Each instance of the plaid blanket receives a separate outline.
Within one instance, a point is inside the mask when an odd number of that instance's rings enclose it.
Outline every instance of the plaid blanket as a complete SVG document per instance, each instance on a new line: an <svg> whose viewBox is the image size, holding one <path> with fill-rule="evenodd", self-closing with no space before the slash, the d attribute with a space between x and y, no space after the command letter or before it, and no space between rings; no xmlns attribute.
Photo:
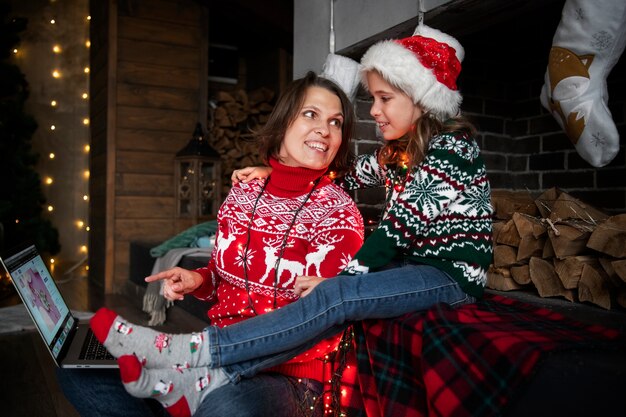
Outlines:
<svg viewBox="0 0 626 417"><path fill-rule="evenodd" d="M337 415L377 417L415 416L426 417L494 417L500 415L510 399L529 378L535 366L546 353L561 349L614 348L618 345L624 350L624 335L612 329L579 323L547 309L537 307L506 297L488 294L480 302L454 309L442 303L425 312L409 314L393 320L371 320L354 325L354 338L358 371L353 381L344 374L342 391L344 407Z"/></svg>

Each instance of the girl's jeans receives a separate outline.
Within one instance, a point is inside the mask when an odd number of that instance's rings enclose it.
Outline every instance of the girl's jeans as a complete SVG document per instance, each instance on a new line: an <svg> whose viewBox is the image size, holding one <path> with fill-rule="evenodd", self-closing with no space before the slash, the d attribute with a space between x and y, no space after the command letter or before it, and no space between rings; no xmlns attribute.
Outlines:
<svg viewBox="0 0 626 417"><path fill-rule="evenodd" d="M406 263L401 266L355 276L341 276L323 281L308 295L276 311L249 319L232 326L221 328L210 326L205 329L209 338L212 367L222 367L232 382L238 382L241 377L249 377L264 369L282 363L307 350L322 340L340 332L352 322L365 319L382 319L395 317L411 312L425 310L437 303L442 302L452 305L474 302L474 298L467 295L449 275L431 266Z"/></svg>

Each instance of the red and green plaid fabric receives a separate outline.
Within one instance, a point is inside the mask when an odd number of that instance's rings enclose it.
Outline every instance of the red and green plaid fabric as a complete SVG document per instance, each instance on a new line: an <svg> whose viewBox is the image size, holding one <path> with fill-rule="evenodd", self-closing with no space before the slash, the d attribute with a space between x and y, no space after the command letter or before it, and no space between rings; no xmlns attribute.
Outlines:
<svg viewBox="0 0 626 417"><path fill-rule="evenodd" d="M567 318L558 313L498 295L486 295L484 299L474 304L453 308L443 304L437 305L425 312L409 314L392 320L370 320L354 326L358 371L354 387L344 378L344 394L352 389L360 390L363 403L361 407L355 405L343 410L344 415L375 417L493 417L499 415L512 397L529 378L535 366L544 355L555 350L574 348L579 349L624 346L624 336L617 331L598 326L586 325Z"/></svg>

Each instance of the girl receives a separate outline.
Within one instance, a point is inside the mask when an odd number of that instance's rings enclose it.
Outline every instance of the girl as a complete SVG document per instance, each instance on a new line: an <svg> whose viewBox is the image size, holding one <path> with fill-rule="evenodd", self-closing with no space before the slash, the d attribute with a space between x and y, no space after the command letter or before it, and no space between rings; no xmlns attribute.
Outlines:
<svg viewBox="0 0 626 417"><path fill-rule="evenodd" d="M373 97L371 113L385 140L384 146L373 154L360 156L342 183L349 188L385 186L387 191L385 208L379 225L336 279L320 280L313 276L298 277L294 290L302 298L276 311L224 328L209 326L203 332L203 343L193 352L178 346L172 348L178 361L184 360L193 368L206 366L219 377L216 383L235 382L289 359L323 339L342 330L352 321L367 319L384 319L426 309L439 302L455 305L472 302L483 293L487 269L492 259L490 187L474 136L475 129L458 114L461 97L456 85L464 52L457 40L437 30L422 25L416 35L400 40L380 42L371 47L362 58L362 81ZM118 347L125 336L117 334L106 318L111 312L99 311L92 321L92 327L107 329L99 332L104 343L114 356L135 354L156 356L147 349L130 350ZM168 360L162 360L154 369L140 368L148 389L165 371ZM170 297L175 299L191 291L187 283L165 278ZM236 172L236 178L245 179L252 169ZM154 337L146 329L143 338ZM149 281L163 277L147 277Z"/></svg>

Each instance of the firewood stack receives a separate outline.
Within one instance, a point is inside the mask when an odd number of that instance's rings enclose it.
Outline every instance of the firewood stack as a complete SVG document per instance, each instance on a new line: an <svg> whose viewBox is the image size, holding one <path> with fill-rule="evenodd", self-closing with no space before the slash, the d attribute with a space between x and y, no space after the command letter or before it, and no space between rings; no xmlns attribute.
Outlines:
<svg viewBox="0 0 626 417"><path fill-rule="evenodd" d="M225 196L229 192L231 184L230 178L233 170L242 167L261 164L262 160L259 155L259 148L252 138L252 131L256 130L266 123L273 108L274 92L267 88L261 88L247 93L243 89L232 92L218 92L215 97L217 105L213 112L212 126L209 133L212 147L218 151L222 159L223 185L222 195Z"/></svg>
<svg viewBox="0 0 626 417"><path fill-rule="evenodd" d="M588 302L606 309L611 309L617 306L626 307L626 214L610 216L553 187L534 199L527 193L507 191L493 191L492 198L495 214L493 227L494 259L487 276L487 288L504 291L535 288L540 297L563 297L573 302Z"/></svg>

